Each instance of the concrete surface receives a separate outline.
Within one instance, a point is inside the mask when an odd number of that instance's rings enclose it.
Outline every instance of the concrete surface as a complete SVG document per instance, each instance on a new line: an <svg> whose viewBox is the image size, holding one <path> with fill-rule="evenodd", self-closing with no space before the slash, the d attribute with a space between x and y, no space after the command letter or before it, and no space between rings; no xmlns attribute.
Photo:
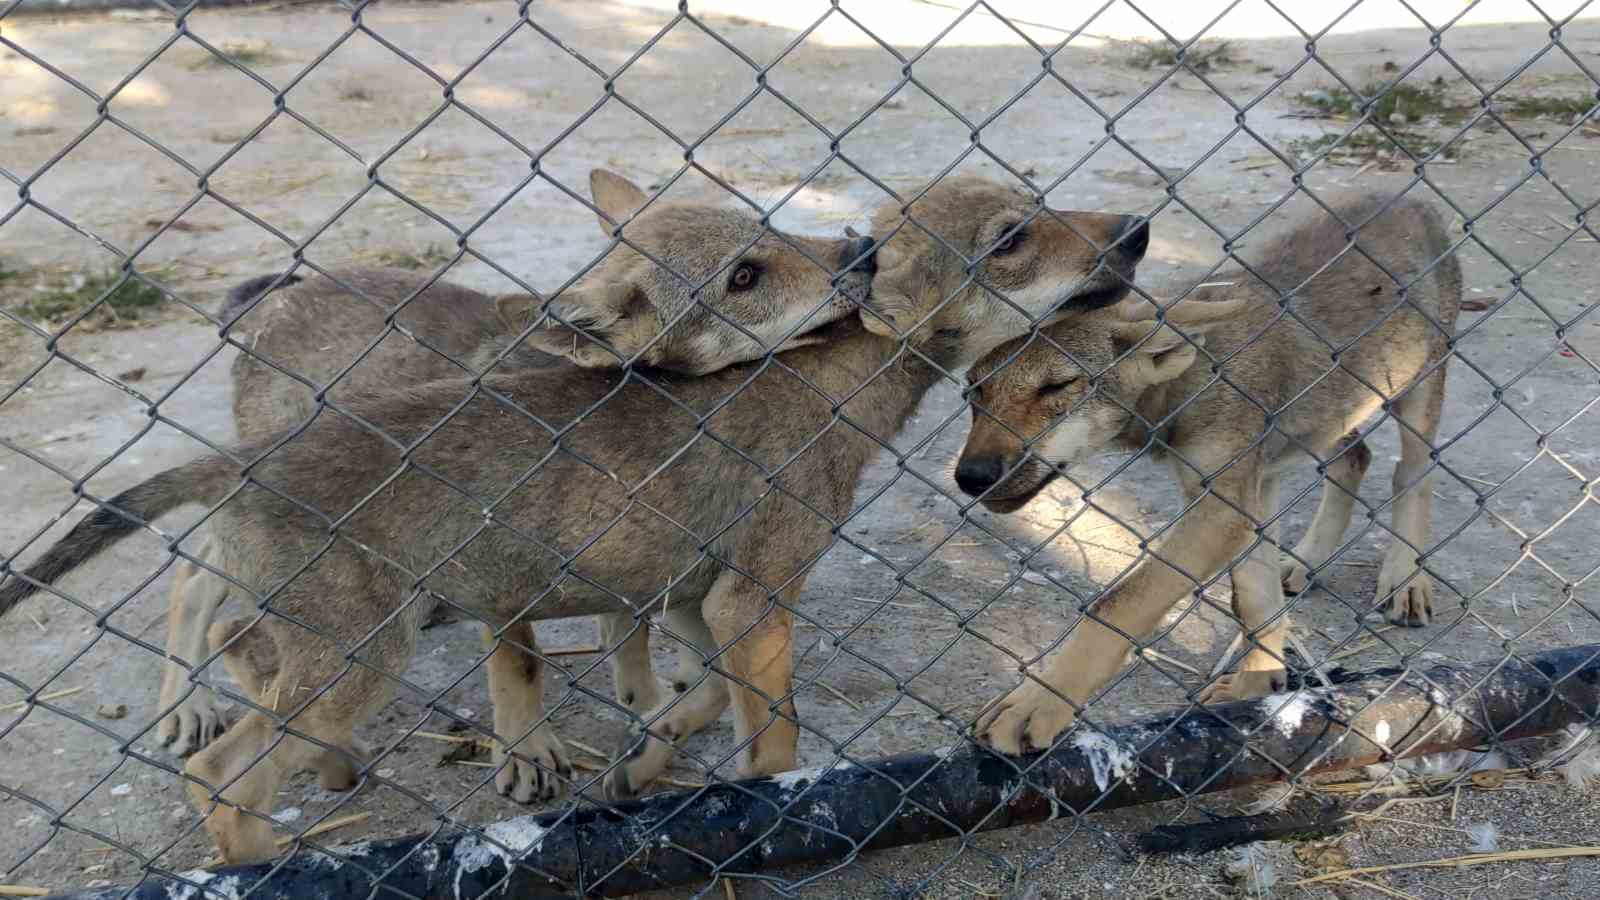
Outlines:
<svg viewBox="0 0 1600 900"><path fill-rule="evenodd" d="M72 152L29 185L31 197L115 246L132 249L200 197L137 257L197 306L209 308L231 281L285 264L296 244L322 265L427 255L470 231L470 246L539 288L558 286L601 248L589 214L546 182L516 188L530 169L523 151L442 99L439 84L368 34L350 33L322 64L297 75L351 27L348 12L298 6L272 10L198 10L188 22L209 43L250 50L263 87L182 39L119 91L110 112L204 173L206 181L109 121L95 124L95 101L13 51L0 47L0 167L26 178L74 141ZM1353 608L1325 595L1302 598L1294 613L1315 653L1349 642L1364 649L1339 663L1362 669L1435 654L1464 659L1600 639L1584 579L1597 564L1589 483L1596 477L1596 321L1585 315L1565 333L1576 356L1555 354L1555 327L1596 303L1593 245L1555 242L1597 192L1600 145L1591 129L1566 139L1531 176L1526 146L1501 130L1472 130L1459 163L1431 166L1421 192L1473 217L1477 240L1461 250L1470 299L1505 297L1516 268L1525 293L1482 322L1471 312L1450 381L1443 462L1434 519L1445 606L1434 627L1367 640ZM1041 546L1032 566L1086 594L1132 561L1135 537L1171 517L1177 498L1164 473L1142 462L1084 501L1064 485L1013 517L960 516L947 471L965 433L954 389L936 391L896 446L937 437L912 465L948 495L902 477L855 518L848 532L948 605L893 588L892 570L849 547L828 555L807 583L800 673L827 683L800 695L805 763L931 748L956 739L934 708L967 718L1010 682L1013 662L967 635L924 670L931 652L959 634L955 613L978 609L1018 572L1020 555ZM1038 52L975 16L914 63L916 80L841 142L846 157L897 191L913 189L961 157L961 169L1001 175L988 153L1046 183L1071 170L1051 205L1146 213L1159 207L1167 188L1133 153L1112 143L1084 160L1106 128L1086 100L1122 114L1115 129L1141 156L1170 171L1196 166L1176 194L1225 231L1245 227L1292 188L1291 172L1247 134L1232 134L1234 112L1195 77L1129 67L1119 31L1076 39L1054 61L1082 96L1047 80L1007 107L1039 71ZM148 422L146 403L212 441L229 437L227 363L213 330L179 308L151 328L80 330L61 340L62 353L109 376L145 369L132 396L77 368L13 326L0 325L0 435L107 494L200 452L195 440L159 423L123 450ZM1230 892L1217 859L1134 859L1129 836L1152 824L1232 807L1219 797L869 855L835 872L779 872L788 888L818 897L1195 896ZM127 718L94 722L171 765L152 741L167 573L121 603L163 560L155 537L140 536L64 581L64 588L109 612L107 625L147 642L142 648L97 627L95 617L52 598L35 598L0 623L0 707L32 687L82 688L59 704L91 719L101 705L126 704ZM41 709L0 712L0 785L24 787L78 827L107 835L178 870L200 865L211 852L171 772L121 756L112 738ZM516 19L505 4L377 5L362 18L371 31L446 79L465 73L453 95L536 152L601 98L600 80L564 50L524 26L475 69L473 63ZM1320 135L1334 124L1296 117L1293 94L1333 84L1323 64L1362 84L1427 53L1427 36L1388 3L1371 26L1320 39L1318 65L1263 4L1244 3L1223 22L1238 63L1206 77L1241 102L1294 74L1246 115L1251 129L1278 147ZM416 737L396 747L382 769L426 803L385 787L336 798L304 776L286 786L281 808L301 826L333 810L373 814L328 839L353 840L429 828L439 807L461 821L489 822L523 810L484 788L485 770L436 764L447 746ZM1352 866L1422 859L1453 853L1473 817L1498 821L1508 847L1597 840L1595 801L1561 784L1462 794L1455 824L1406 810L1427 827L1370 821L1346 845ZM1600 26L1588 19L1566 26L1563 55L1526 5L1496 3L1470 10L1443 45L1479 84L1492 85L1538 54L1507 95L1589 96ZM617 91L691 142L754 90L749 66L683 21L617 80ZM902 64L836 15L773 68L767 83L832 129L847 127L898 84ZM772 95L761 95L693 152L697 161L762 203L774 203L828 156L828 140ZM0 34L99 92L113 88L171 35L170 21L86 15L5 19ZM57 888L136 876L139 861L91 836L53 829L41 809L0 798L0 868L8 882ZM599 163L653 185L676 172L684 148L612 102L545 154L540 171L576 188ZM1575 860L1377 874L1370 881L1408 896L1594 896L1600 889L1594 862ZM17 304L36 287L114 264L93 241L30 207L0 226L0 302ZM66 477L0 449L0 553L29 559L77 517ZM603 66L618 66L672 17L653 0L636 4L555 3L532 8L537 22ZM488 715L474 630L464 623L430 631L408 677L450 706ZM992 602L972 626L1019 653L1059 635L1075 601L1034 575ZM881 191L837 159L773 216L784 227L836 232L885 199ZM763 64L777 58L810 20L789 6L723 5L700 20ZM1217 259L1222 239L1178 204L1160 211L1146 282L1156 288ZM910 54L957 14L934 5L896 2L843 6ZM1200 680L1139 666L1107 700L1101 715L1120 718L1178 705ZM1159 650L1204 671L1233 634L1227 620L1205 607L1179 621ZM1377 526L1353 545L1330 586L1353 605L1372 590L1386 536ZM622 718L571 695L556 717L563 734L605 751L621 736ZM1304 179L1313 190L1407 183L1400 169L1321 165ZM691 742L673 775L698 779L732 738L726 720ZM419 697L403 696L362 734L376 744L430 717ZM1398 440L1385 427L1363 497L1382 504ZM592 625L579 620L541 627L550 648L592 643ZM1038 3L1023 9L1032 38L1060 41L1060 14ZM1468 97L1462 72L1436 57L1414 74ZM344 142L361 162L274 108L273 92L290 84L286 106ZM1512 124L1536 147L1566 132L1566 122L1531 119ZM449 276L491 290L505 283L490 267L469 260ZM604 670L572 656L572 674L593 690L610 690ZM1286 887L1315 896L1378 896L1376 887ZM719 190L692 172L672 195L714 197ZM982 151L968 154L970 130L924 92L982 126ZM887 454L870 470L862 497L897 474ZM888 666L923 702L902 698L891 679L851 654ZM1302 498L1288 518L1289 537L1307 523L1315 497ZM1266 218L1268 230L1308 208L1301 197ZM1332 8L1295 3L1289 12L1328 19ZM771 886L743 879L739 897L765 897ZM1186 4L1172 13L1191 24L1209 5ZM1111 470L1099 460L1082 469L1086 486ZM220 196L280 232L277 236L224 205ZM162 523L171 532L194 518L193 509ZM1285 498L1312 484L1310 463Z"/></svg>

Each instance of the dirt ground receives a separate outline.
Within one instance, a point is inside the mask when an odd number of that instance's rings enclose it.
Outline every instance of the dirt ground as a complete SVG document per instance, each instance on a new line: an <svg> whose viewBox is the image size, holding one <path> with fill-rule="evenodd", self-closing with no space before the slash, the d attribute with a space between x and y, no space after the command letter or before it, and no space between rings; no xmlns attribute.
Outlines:
<svg viewBox="0 0 1600 900"><path fill-rule="evenodd" d="M23 180L72 147L25 189L36 205L0 221L0 303L14 309L116 265L89 234L125 250L188 303L208 310L234 280L285 266L297 249L323 267L378 262L435 268L459 238L541 290L558 286L602 248L590 214L544 180L519 187L541 148L540 172L578 190L597 164L654 185L676 173L686 149L616 101L567 131L604 93L573 52L616 67L672 19L674 3L541 3L530 13L566 46L523 28L474 64L516 21L506 3L372 6L352 34L350 14L323 7L198 11L186 20L194 35L249 59L269 88L180 39L120 90L109 113L146 140L96 117L96 101L15 51L22 47L98 93L114 88L172 36L171 21L139 12L0 20L0 168ZM798 181L829 158L829 141L776 94L832 129L848 128L899 85L902 63L837 14L782 57L762 93L702 144L695 141L755 89L752 69L689 22L680 22L616 81L616 91L684 140L698 163L765 205L786 197L778 226L837 234L886 198L855 166L900 192L950 167L1002 177L1000 161L1043 184L1071 173L1049 196L1053 206L1158 214L1144 281L1155 290L1216 263L1227 235L1264 216L1263 233L1308 210L1287 166L1257 141L1302 154L1342 123L1308 116L1306 94L1391 78L1429 51L1428 35L1400 4L1371 2L1316 44L1319 60L1303 64L1306 41L1263 3L1241 3L1211 31L1232 41L1203 77L1135 65L1145 52L1120 41L1153 31L1125 6L1087 28L1051 64L1077 91L1048 78L1010 103L1041 71L1028 39L1053 46L1075 25L1049 3L1000 5L1029 23L1016 32L981 14L963 21L914 63L915 78L840 141L840 155L797 191ZM1475 237L1460 249L1470 300L1510 302L1464 315L1449 386L1434 525L1443 605L1432 628L1394 632L1360 616L1388 540L1382 524L1368 524L1318 594L1300 598L1294 616L1311 651L1357 669L1408 661L1476 660L1600 640L1585 578L1596 565L1597 373L1595 247L1562 237L1600 191L1600 129L1588 126L1545 153L1571 120L1554 105L1468 132L1412 192L1448 204ZM1085 499L1065 483L1010 518L962 512L948 471L966 432L957 391L944 385L894 443L931 488L881 453L858 497L890 485L849 524L850 540L819 563L806 586L800 660L803 763L933 749L960 739L935 710L967 721L1015 675L1010 658L960 630L957 616L989 604L972 627L1024 655L1060 634L1079 598L1119 573L1178 505L1165 473L1142 461ZM179 871L202 864L211 851L173 773L121 755L113 736L175 766L152 738L168 571L118 606L165 558L155 538L143 534L63 580L63 588L111 612L105 624L146 642L136 646L59 599L33 598L0 626L0 782ZM75 520L70 477L102 497L198 453L195 439L149 419L148 405L212 442L230 437L228 362L211 325L172 303L136 326L94 318L59 341L59 357L17 327L0 323L0 439L47 459L56 472L0 445L0 555L30 559ZM835 873L778 872L779 881L739 880L738 897L798 892L817 897L1188 897L1238 893L1223 873L1226 856L1147 858L1130 851L1134 834L1175 818L1230 811L1246 797L1216 797L871 854ZM1559 781L1516 782L1366 819L1338 843L1348 866L1388 865L1466 853L1472 824L1495 822L1505 849L1597 842L1600 801ZM1567 23L1559 50L1530 6L1503 2L1472 8L1407 82L1467 104L1507 78L1502 98L1593 98L1600 20ZM448 745L415 736L393 748L378 774L397 785L332 796L301 775L280 798L286 831L331 812L372 814L328 837L340 841L416 832L449 817L482 824L526 811L484 787L486 769L438 764ZM1277 846L1278 894L1324 897L1589 897L1600 895L1600 864L1586 858L1374 873L1353 881L1291 885L1316 867ZM51 814L0 789L0 881L56 889L135 878L138 859L50 823ZM458 712L489 716L475 627L462 622L428 631L408 677ZM827 4L725 5L699 19L763 66L780 56ZM958 15L946 6L896 0L843 7L909 56ZM1202 679L1141 664L1104 703L1103 719L1133 718L1181 704ZM1183 666L1206 672L1234 634L1227 619L1202 605L1156 647ZM1303 177L1310 190L1407 186L1410 168L1367 152L1319 165ZM555 682L561 735L605 751L622 735L624 720ZM403 695L361 734L378 745L429 718L423 696ZM699 780L733 737L726 719L691 742L673 777ZM1284 486L1291 540L1307 524L1315 501L1311 462ZM1399 439L1387 426L1371 439L1378 459L1362 498L1382 505ZM34 688L76 691L55 702L100 726L5 706ZM543 623L540 643L552 649L593 644L591 623ZM568 672L591 690L610 691L606 667L574 654ZM505 279L469 257L448 277L494 291ZM417 66L457 82L452 93L502 132L441 101L440 83ZM1225 6L1195 2L1172 12L1193 30ZM692 171L671 196L716 197L721 190ZM1246 133L1204 80L1245 106L1287 76L1245 113ZM1425 116L1405 129L1437 141L1457 131ZM1312 32L1338 12L1287 5ZM1108 128L1090 103L1116 114L1116 142L1091 152ZM1081 485L1097 485L1114 460L1082 466ZM1459 14L1462 3L1412 4L1429 15ZM1150 166L1185 176L1172 195ZM126 718L97 719L96 710L121 704ZM193 509L162 523L172 532L194 518ZM672 896L722 892L710 883Z"/></svg>

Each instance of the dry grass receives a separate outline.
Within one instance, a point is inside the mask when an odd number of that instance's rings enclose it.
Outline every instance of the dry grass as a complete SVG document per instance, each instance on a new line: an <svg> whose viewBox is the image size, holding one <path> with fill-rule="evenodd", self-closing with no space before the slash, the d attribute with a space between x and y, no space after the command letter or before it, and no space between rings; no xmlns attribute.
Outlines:
<svg viewBox="0 0 1600 900"><path fill-rule="evenodd" d="M1504 862L1542 860L1600 856L1600 847L1579 845L1469 854L1429 860L1351 868L1324 873L1292 882L1296 886L1348 879L1358 876L1383 872L1421 868L1456 868Z"/></svg>

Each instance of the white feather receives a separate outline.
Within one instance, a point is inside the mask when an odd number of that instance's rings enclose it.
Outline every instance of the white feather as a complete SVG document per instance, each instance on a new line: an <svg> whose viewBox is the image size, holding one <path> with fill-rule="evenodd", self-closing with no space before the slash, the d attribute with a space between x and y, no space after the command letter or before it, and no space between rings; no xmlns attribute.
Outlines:
<svg viewBox="0 0 1600 900"><path fill-rule="evenodd" d="M1587 791L1600 777L1600 741L1595 740L1589 727L1569 724L1563 733L1563 739L1560 745L1540 759L1533 767L1537 769L1553 768L1562 774L1569 786L1578 791Z"/></svg>
<svg viewBox="0 0 1600 900"><path fill-rule="evenodd" d="M1258 842L1233 849L1224 868L1225 875L1237 884L1245 896L1256 897L1269 897L1278 879L1277 865L1270 849L1263 843Z"/></svg>
<svg viewBox="0 0 1600 900"><path fill-rule="evenodd" d="M1242 811L1247 815L1259 815L1285 809L1298 791L1294 784L1284 783L1270 786L1261 792L1257 799L1243 806Z"/></svg>
<svg viewBox="0 0 1600 900"><path fill-rule="evenodd" d="M1496 853L1499 849L1499 829L1491 822L1486 821L1467 826L1467 831L1473 842L1471 849L1476 853Z"/></svg>
<svg viewBox="0 0 1600 900"><path fill-rule="evenodd" d="M1447 751L1407 758L1385 764L1365 766L1365 772L1372 780L1381 780L1393 773L1398 780L1410 777L1433 777L1496 769L1509 768L1509 762L1501 751L1479 748Z"/></svg>

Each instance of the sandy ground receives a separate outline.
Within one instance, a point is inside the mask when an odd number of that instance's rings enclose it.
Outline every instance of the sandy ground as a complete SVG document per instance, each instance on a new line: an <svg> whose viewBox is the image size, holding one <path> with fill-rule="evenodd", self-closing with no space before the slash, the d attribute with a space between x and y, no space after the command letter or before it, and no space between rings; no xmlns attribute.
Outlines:
<svg viewBox="0 0 1600 900"><path fill-rule="evenodd" d="M0 226L0 302L24 303L37 286L115 264L83 231L128 250L195 307L210 308L230 281L285 265L297 248L323 266L433 256L459 240L539 288L557 287L601 248L590 214L545 180L519 187L541 150L540 173L576 189L596 164L657 185L679 170L685 147L615 101L567 132L603 95L599 80L563 49L524 26L475 66L516 19L505 4L375 6L352 35L349 15L318 8L196 12L189 27L212 45L247 49L267 87L178 40L123 87L109 112L148 141L95 117L95 101L18 54L0 46L0 167L24 179L71 146L27 191L79 232L30 206ZM788 198L773 219L783 227L836 233L886 198L855 166L901 192L952 166L1000 177L999 160L1044 184L1071 173L1049 196L1053 206L1158 213L1147 284L1217 261L1221 237L1265 215L1293 186L1290 173L1198 78L1127 66L1128 49L1103 37L1150 31L1124 10L1073 41L1052 63L1078 93L1049 78L1009 104L1040 73L1038 53L993 19L969 18L914 63L916 83L898 89L902 63L837 15L784 55L810 19L789 8L731 14L728 3L700 21L765 66L769 86L704 143L697 139L755 89L752 69L689 22L680 22L617 80L616 90L689 144L698 163L763 204ZM1469 311L1450 384L1434 521L1444 606L1433 628L1367 637L1380 623L1357 621L1388 541L1382 524L1370 525L1328 580L1331 592L1302 598L1294 611L1313 652L1360 648L1338 662L1353 668L1446 658L1468 660L1600 640L1583 585L1564 603L1560 591L1594 569L1596 446L1597 322L1586 316L1564 332L1575 355L1557 353L1555 330L1595 304L1593 246L1558 239L1600 186L1600 143L1590 128L1528 165L1568 124L1538 117L1467 134L1458 162L1431 166L1415 193L1448 203L1477 236L1461 250L1470 299L1515 298L1491 315ZM800 695L805 763L931 749L956 739L933 710L967 718L1011 681L1012 661L969 635L922 668L958 630L955 613L989 605L973 627L1020 654L1034 651L1063 628L1075 601L1040 573L1085 596L1132 561L1136 536L1166 522L1177 502L1164 473L1142 462L1084 500L1062 487L1011 518L961 514L948 473L965 431L956 392L935 391L896 446L936 438L911 464L945 494L897 473L887 453L871 469L860 496L894 482L851 523L848 534L882 559L843 546L820 563L807 585L800 674L818 683ZM164 559L154 537L141 536L72 575L62 586L110 612L105 625L58 600L33 599L1 623L0 785L23 788L74 826L112 837L176 870L199 865L210 852L172 772L118 754L119 740L175 766L153 743L153 720L168 572L119 605ZM69 475L103 496L197 453L195 440L148 418L147 405L212 441L230 436L227 365L213 329L179 307L149 328L74 331L57 358L13 327L0 330L0 437L47 459L60 473L0 449L0 554L30 557L75 519ZM1218 856L1162 860L1131 854L1132 835L1169 819L1230 810L1236 798L1211 798L869 855L834 873L784 872L770 885L740 880L741 898L781 889L820 897L1199 896L1232 892ZM1305 41L1259 4L1244 4L1218 25L1236 61L1205 76L1242 106L1288 76L1245 115L1251 132L1279 149L1337 126L1296 116L1298 92L1330 88L1333 71L1363 85L1426 54L1428 36L1395 3L1318 41L1320 62L1303 63ZM1599 805L1561 783L1462 792L1456 807L1403 807L1386 814L1423 825L1369 820L1340 842L1351 866L1430 859L1465 851L1469 823L1497 822L1506 848L1596 841ZM1514 75L1507 96L1591 96L1600 22L1569 23L1559 51L1527 7L1497 2L1468 14L1410 80L1444 79L1456 98ZM283 818L301 826L331 811L373 813L336 839L394 835L429 827L439 807L463 822L489 822L523 810L483 786L484 769L437 765L446 745L416 738L396 746L379 773L427 802L383 786L336 798L303 775L284 789ZM1286 886L1312 870L1283 847L1279 892L1320 896L1595 896L1600 872L1585 860L1378 873L1363 884ZM172 37L171 23L139 15L6 19L0 34L96 91L110 90ZM139 860L49 823L53 812L0 798L0 868L8 882L57 888L135 877ZM540 5L535 20L602 66L618 66L671 19L670 3ZM433 692L463 680L440 702L475 718L489 715L474 631L467 623L430 630L407 678ZM1107 700L1102 717L1129 718L1180 704L1200 679L1139 668ZM859 19L911 54L957 15L937 5L866 4ZM1205 671L1234 633L1226 619L1203 607L1180 622L1157 649ZM571 695L556 717L562 734L604 750L622 735L623 718ZM1319 166L1304 177L1312 190L1407 185L1395 166ZM377 744L429 717L421 696L403 696L361 733ZM699 779L732 737L726 720L692 741L673 775ZM98 724L97 731L50 712L2 709L33 688L81 689L58 703ZM1298 535L1314 504L1311 465L1286 486L1288 536ZM1048 4L1015 4L1029 38L1051 44L1066 37ZM1384 428L1363 498L1381 505L1399 441ZM593 643L592 625L575 620L541 626L541 643L554 649ZM892 92L894 96L841 141L841 157L779 94L832 130L849 127ZM467 259L449 277L491 290L505 283L489 266ZM573 656L570 676L608 692L606 670ZM453 95L500 131L441 101L440 86L418 64L456 83ZM691 171L672 196L715 197L721 190ZM1147 162L1184 177L1173 202ZM923 702L908 701L865 657L893 671ZM1308 207L1299 197L1266 218L1268 230ZM1082 468L1085 485L1111 470L1100 460ZM130 393L105 382L141 368ZM125 719L95 719L96 709L122 703ZM1116 144L1092 104L1116 114ZM1030 579L1007 587L1033 550ZM911 574L901 593L888 562Z"/></svg>

